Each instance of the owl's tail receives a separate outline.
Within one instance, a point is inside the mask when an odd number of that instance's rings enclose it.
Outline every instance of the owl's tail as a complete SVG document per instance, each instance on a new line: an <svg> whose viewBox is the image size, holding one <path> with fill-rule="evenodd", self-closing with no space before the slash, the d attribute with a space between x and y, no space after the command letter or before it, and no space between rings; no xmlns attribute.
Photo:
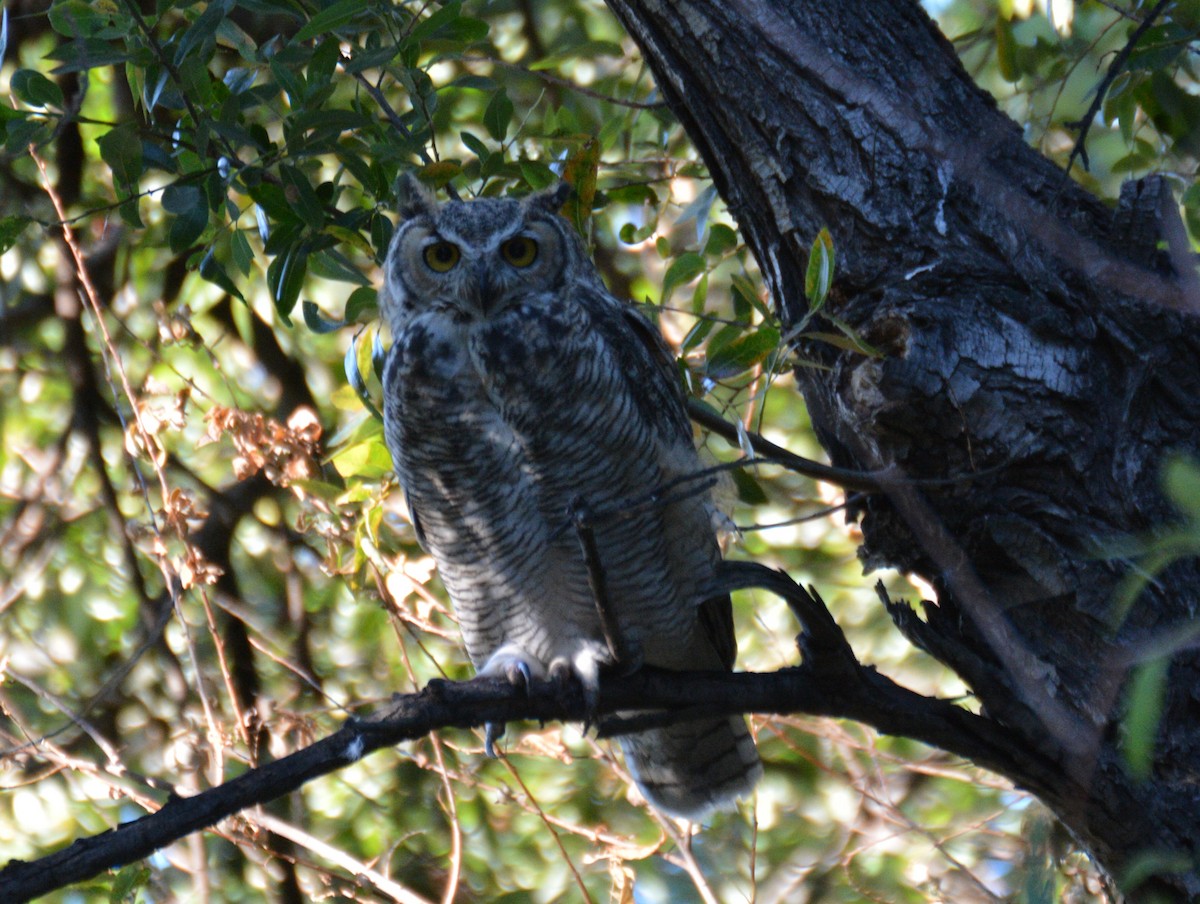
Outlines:
<svg viewBox="0 0 1200 904"><path fill-rule="evenodd" d="M626 760L640 790L655 807L670 815L698 821L715 809L729 805L736 799L749 793L762 773L762 766L753 740L743 717L731 717L712 720L686 722L626 736L620 739Z"/></svg>

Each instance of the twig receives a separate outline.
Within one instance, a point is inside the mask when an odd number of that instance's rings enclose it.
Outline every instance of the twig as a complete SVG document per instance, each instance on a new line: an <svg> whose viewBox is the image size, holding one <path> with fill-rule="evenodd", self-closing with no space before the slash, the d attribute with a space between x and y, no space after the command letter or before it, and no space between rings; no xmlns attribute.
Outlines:
<svg viewBox="0 0 1200 904"><path fill-rule="evenodd" d="M757 453L772 460L797 473L819 480L823 480L848 489L870 492L879 492L882 488L872 475L857 471L835 467L801 457L771 442L758 434L746 432L751 448ZM729 441L734 446L740 445L738 428L693 399L689 399L687 406L688 415L694 422Z"/></svg>
<svg viewBox="0 0 1200 904"><path fill-rule="evenodd" d="M359 881L390 897L401 904L433 904L429 900L415 893L335 847L283 820L266 813L256 813L248 817L249 822L304 848L344 870Z"/></svg>
<svg viewBox="0 0 1200 904"><path fill-rule="evenodd" d="M562 842L558 832L552 824L516 769L508 758L501 760L510 774L521 788L529 804L539 816L549 832L583 896L583 900L590 904L594 904L594 900L588 891L583 879Z"/></svg>
<svg viewBox="0 0 1200 904"><path fill-rule="evenodd" d="M637 666L625 642L623 632L609 599L606 575L595 539L592 514L582 497L576 496L570 503L568 513L576 532L584 558L588 583L600 622L601 628L613 663L619 671L629 672Z"/></svg>
<svg viewBox="0 0 1200 904"><path fill-rule="evenodd" d="M1080 128L1080 133L1067 161L1063 178L1068 178L1073 164L1077 157L1081 159L1086 171L1089 165L1085 144L1086 138L1096 115L1100 111L1105 97L1114 80L1124 67L1136 45L1161 13L1169 4L1170 0L1159 0L1155 7L1151 10L1133 32L1126 43L1113 59L1102 80L1096 88L1092 102L1084 115L1079 121L1067 124Z"/></svg>

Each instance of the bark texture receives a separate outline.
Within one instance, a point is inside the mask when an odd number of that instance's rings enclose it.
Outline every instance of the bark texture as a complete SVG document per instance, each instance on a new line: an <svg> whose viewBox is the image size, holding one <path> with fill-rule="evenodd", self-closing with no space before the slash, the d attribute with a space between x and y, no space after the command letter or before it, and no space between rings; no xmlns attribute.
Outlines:
<svg viewBox="0 0 1200 904"><path fill-rule="evenodd" d="M608 0L651 64L664 94L704 156L760 265L785 326L805 316L803 281L808 249L821 225L831 228L838 253L838 271L829 309L885 354L873 359L817 343L798 350L828 367L797 372L814 424L835 465L883 471L885 488L861 505L865 564L894 566L923 576L937 588L937 604L891 607L899 628L965 678L1012 745L1011 779L1039 795L1135 899L1200 899L1200 660L1193 649L1200 571L1194 559L1171 566L1123 614L1114 609L1114 591L1132 566L1118 541L1164 528L1178 517L1161 492L1161 466L1170 453L1200 453L1200 299L1190 258L1158 249L1180 245L1162 182L1131 184L1116 211L1099 202L1025 144L1020 130L964 72L951 47L914 0L857 0L836 4L786 0ZM1170 664L1152 772L1144 781L1130 774L1120 747L1123 691L1133 668L1165 656Z"/></svg>

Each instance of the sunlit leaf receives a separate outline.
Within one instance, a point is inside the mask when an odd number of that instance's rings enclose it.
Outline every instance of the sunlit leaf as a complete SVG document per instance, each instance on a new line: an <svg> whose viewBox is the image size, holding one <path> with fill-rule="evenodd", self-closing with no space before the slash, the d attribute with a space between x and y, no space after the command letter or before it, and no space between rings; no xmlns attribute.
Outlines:
<svg viewBox="0 0 1200 904"><path fill-rule="evenodd" d="M762 362L780 346L780 331L774 327L768 326L740 336L717 349L709 358L706 365L706 372L712 379L725 379L744 372Z"/></svg>
<svg viewBox="0 0 1200 904"><path fill-rule="evenodd" d="M811 247L805 278L805 293L809 303L809 310L814 313L820 311L826 300L833 281L835 262L835 255L832 237L828 229L823 227L819 232Z"/></svg>
<svg viewBox="0 0 1200 904"><path fill-rule="evenodd" d="M362 334L354 338L344 357L343 363L346 376L348 381L368 411L378 420L382 421L382 416L375 405L367 387L366 382L359 364Z"/></svg>

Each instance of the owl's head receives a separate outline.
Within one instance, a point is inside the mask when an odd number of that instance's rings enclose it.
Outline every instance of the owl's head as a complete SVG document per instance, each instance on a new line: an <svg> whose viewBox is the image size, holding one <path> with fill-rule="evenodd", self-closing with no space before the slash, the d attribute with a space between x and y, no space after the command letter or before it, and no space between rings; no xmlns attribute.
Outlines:
<svg viewBox="0 0 1200 904"><path fill-rule="evenodd" d="M590 265L570 224L557 213L572 189L565 183L519 200L488 198L439 204L414 177L408 176L400 188L407 198L400 210L402 220L393 237L385 263L385 283L380 296L381 311L396 336L411 317L430 310L441 310L463 320L486 320L515 303L534 304L557 297L573 280L590 278Z"/></svg>

